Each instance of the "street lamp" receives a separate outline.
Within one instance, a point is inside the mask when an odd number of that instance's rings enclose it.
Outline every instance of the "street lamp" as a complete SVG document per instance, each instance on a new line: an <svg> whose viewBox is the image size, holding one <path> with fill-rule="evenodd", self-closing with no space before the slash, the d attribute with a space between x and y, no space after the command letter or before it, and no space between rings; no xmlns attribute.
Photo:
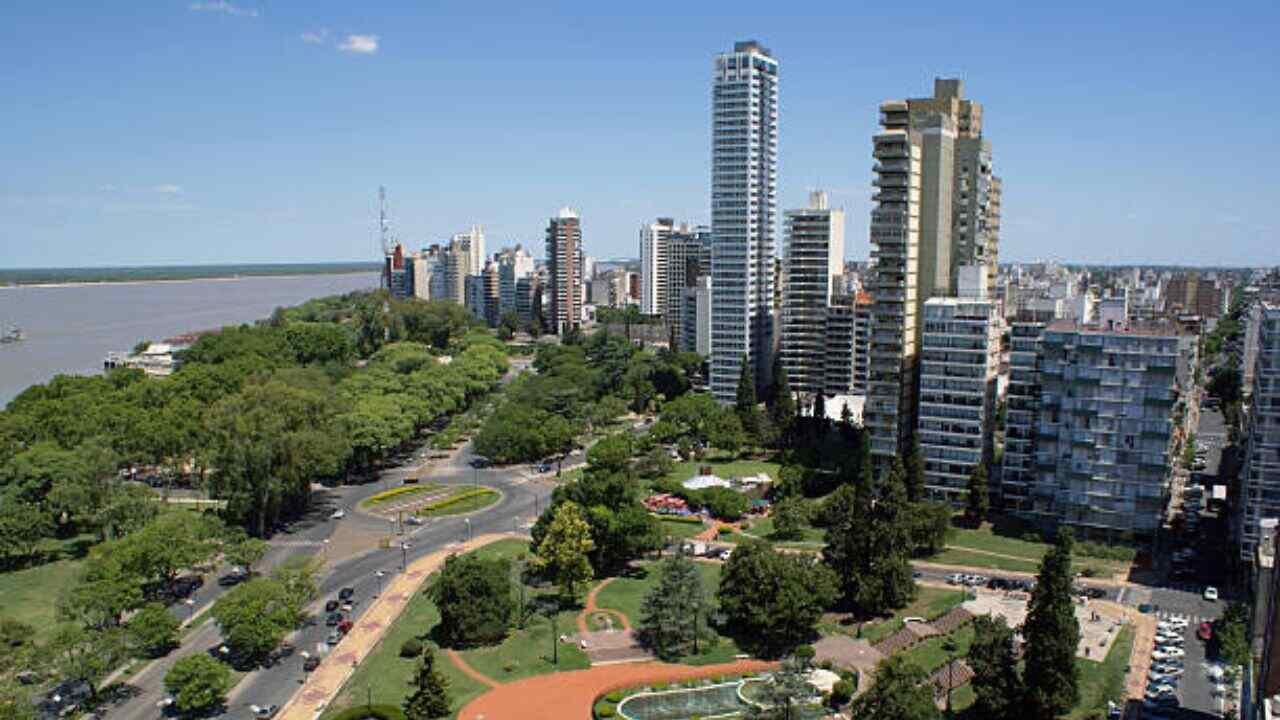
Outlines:
<svg viewBox="0 0 1280 720"><path fill-rule="evenodd" d="M193 617L194 613L195 600L192 598L186 598L183 602L186 606L188 610L188 622L190 622Z"/></svg>
<svg viewBox="0 0 1280 720"><path fill-rule="evenodd" d="M946 695L946 714L949 719L954 717L952 706L953 672L955 656L957 645L950 637L943 643L943 648L948 654L947 682Z"/></svg>
<svg viewBox="0 0 1280 720"><path fill-rule="evenodd" d="M403 572L407 570L407 550L412 546L406 542L402 542L400 546L402 550L402 564L401 568Z"/></svg>
<svg viewBox="0 0 1280 720"><path fill-rule="evenodd" d="M330 543L330 539L326 538L322 540L322 556L327 557L327 549Z"/></svg>
<svg viewBox="0 0 1280 720"><path fill-rule="evenodd" d="M471 518L464 518L464 520L466 531L466 539L469 541L472 537L471 522Z"/></svg>
<svg viewBox="0 0 1280 720"><path fill-rule="evenodd" d="M377 570L374 574L377 580L378 586L378 590L374 597L378 597L381 593L382 589L382 579L386 573L382 570Z"/></svg>

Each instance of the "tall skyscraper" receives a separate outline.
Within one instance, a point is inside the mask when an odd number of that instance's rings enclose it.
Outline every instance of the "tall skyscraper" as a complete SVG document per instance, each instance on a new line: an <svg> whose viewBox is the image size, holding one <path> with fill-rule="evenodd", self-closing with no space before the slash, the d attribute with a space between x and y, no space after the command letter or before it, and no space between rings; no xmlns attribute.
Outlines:
<svg viewBox="0 0 1280 720"><path fill-rule="evenodd" d="M754 372L757 384L767 383L772 345L773 266L775 237L778 127L778 63L768 50L753 40L735 43L733 51L716 56L713 68L712 147L712 323L710 377L711 389L718 401L733 401L744 356Z"/></svg>
<svg viewBox="0 0 1280 720"><path fill-rule="evenodd" d="M673 274L670 265L671 256L669 243L674 227L674 220L670 218L659 218L654 222L643 225L640 231L641 288L642 294L640 312L647 315L661 315L667 313L667 300Z"/></svg>
<svg viewBox="0 0 1280 720"><path fill-rule="evenodd" d="M527 277L533 273L535 269L534 258L518 243L514 248L505 248L495 256L499 266L499 316L517 311L516 292L516 286L519 279Z"/></svg>
<svg viewBox="0 0 1280 720"><path fill-rule="evenodd" d="M581 230L579 214L566 206L560 210L557 216L550 219L546 237L547 266L549 279L549 305L547 319L551 330L557 334L561 334L580 325L583 291L582 273L583 257L581 251Z"/></svg>
<svg viewBox="0 0 1280 720"><path fill-rule="evenodd" d="M811 192L809 208L785 211L785 227L784 294L782 304L782 334L781 345L782 363L793 391L808 395L824 392L826 381L825 361L828 317L835 288L843 271L844 243L844 211L829 208L826 192ZM853 315L850 302L847 326L849 367L848 374L852 379ZM849 382L843 384L847 392Z"/></svg>
<svg viewBox="0 0 1280 720"><path fill-rule="evenodd" d="M916 388L923 304L933 297L956 297L962 268L977 265L983 267L987 287L995 287L1001 185L992 174L990 143L982 137L982 105L963 98L963 83L957 79L936 79L933 98L886 101L879 106L882 131L873 140L877 192L871 222L872 257L875 261L868 285L873 298L867 404L863 418L871 434L872 453L885 460L901 453L916 427Z"/></svg>

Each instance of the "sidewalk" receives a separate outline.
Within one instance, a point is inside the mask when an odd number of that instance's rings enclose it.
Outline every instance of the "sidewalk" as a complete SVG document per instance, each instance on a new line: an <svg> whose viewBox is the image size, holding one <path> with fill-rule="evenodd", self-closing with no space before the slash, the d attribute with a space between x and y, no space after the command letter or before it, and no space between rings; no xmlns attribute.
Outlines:
<svg viewBox="0 0 1280 720"><path fill-rule="evenodd" d="M428 577L440 568L448 556L468 552L496 541L517 536L504 533L481 535L467 542L432 553L413 562L405 573L400 574L390 581L380 596L363 615L358 623L327 656L276 716L280 720L312 720L320 714L337 695L359 664L378 644L389 627L398 618L410 599Z"/></svg>

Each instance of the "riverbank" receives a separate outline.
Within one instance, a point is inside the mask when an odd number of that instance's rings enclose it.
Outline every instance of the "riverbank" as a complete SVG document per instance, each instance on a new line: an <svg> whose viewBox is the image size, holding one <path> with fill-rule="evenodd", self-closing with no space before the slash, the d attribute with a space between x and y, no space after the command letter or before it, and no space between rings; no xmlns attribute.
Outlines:
<svg viewBox="0 0 1280 720"><path fill-rule="evenodd" d="M361 274L379 271L378 263L302 263L170 266L146 266L99 268L41 268L0 270L0 289L37 288L56 288L77 286L130 285L158 283L184 283L200 281L229 281L256 278L295 278L308 276Z"/></svg>

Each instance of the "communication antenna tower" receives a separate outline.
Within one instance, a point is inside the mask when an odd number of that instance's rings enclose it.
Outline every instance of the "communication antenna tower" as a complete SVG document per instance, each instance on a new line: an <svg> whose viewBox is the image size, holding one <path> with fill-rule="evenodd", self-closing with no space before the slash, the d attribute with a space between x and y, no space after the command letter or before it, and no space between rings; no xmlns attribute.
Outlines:
<svg viewBox="0 0 1280 720"><path fill-rule="evenodd" d="M379 238L382 251L384 255L392 253L395 243L390 231L390 225L387 215L386 190L384 186L379 186Z"/></svg>

